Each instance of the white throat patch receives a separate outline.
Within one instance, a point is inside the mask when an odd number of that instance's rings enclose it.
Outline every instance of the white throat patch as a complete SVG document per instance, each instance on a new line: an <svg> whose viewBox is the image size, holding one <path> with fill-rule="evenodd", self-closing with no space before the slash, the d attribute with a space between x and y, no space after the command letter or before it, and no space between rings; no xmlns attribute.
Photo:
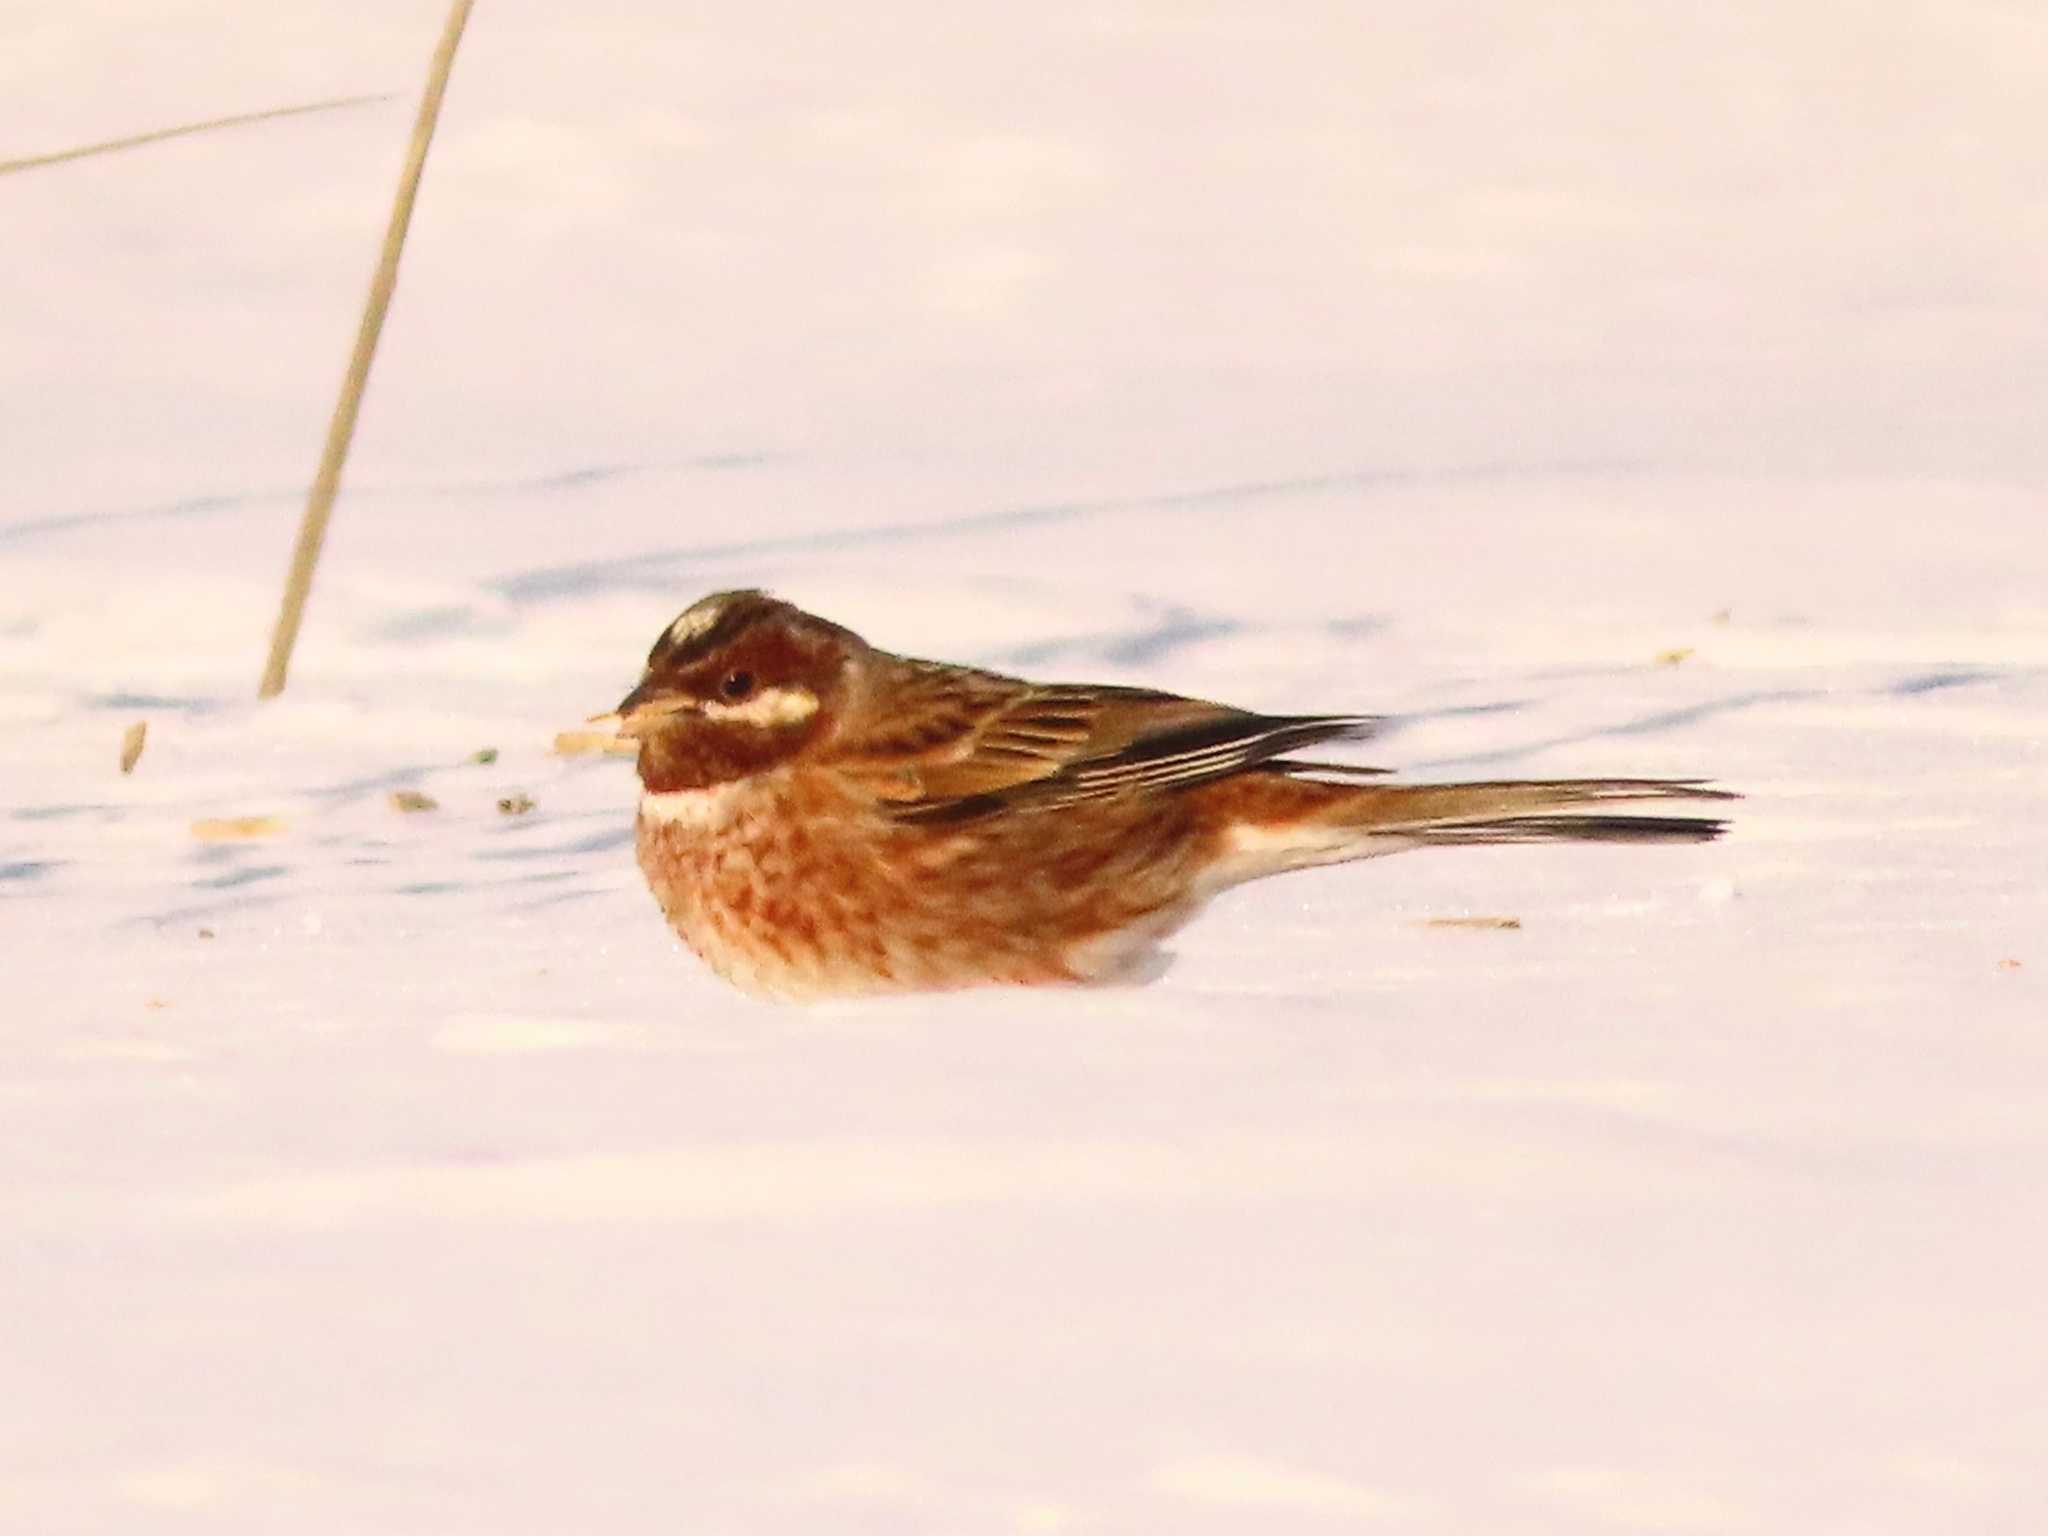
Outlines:
<svg viewBox="0 0 2048 1536"><path fill-rule="evenodd" d="M644 821L690 827L707 827L723 823L731 817L735 803L744 793L744 786L738 783L724 783L701 788L660 792L643 790L639 804L639 815Z"/></svg>

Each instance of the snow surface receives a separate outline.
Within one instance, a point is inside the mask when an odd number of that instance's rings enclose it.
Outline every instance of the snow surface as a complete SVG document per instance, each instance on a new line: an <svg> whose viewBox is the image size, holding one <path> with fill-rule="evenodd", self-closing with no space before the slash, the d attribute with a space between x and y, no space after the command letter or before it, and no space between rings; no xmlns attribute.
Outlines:
<svg viewBox="0 0 2048 1536"><path fill-rule="evenodd" d="M290 692L251 700L284 564L442 6L435 0L21 0L0 49L0 153L31 154L231 112L384 89L397 100L0 177L0 955L0 1528L30 1532L1778 1532L2032 1532L2048 1494L2048 897L2048 433L2048 138L2038 127L2048 22L2033 5L880 5L484 4L472 23ZM1447 850L1269 881L1218 903L1152 987L775 1010L724 991L671 942L631 866L631 766L552 754L553 733L616 701L659 627L707 588L760 583L902 648L1064 677L1146 682L1276 710L1373 709L1402 717L1371 755L1419 775L1708 774L1746 793L1732 836L1711 848ZM276 836L205 843L195 820L276 816ZM133 720L150 732L132 777L115 760Z"/></svg>

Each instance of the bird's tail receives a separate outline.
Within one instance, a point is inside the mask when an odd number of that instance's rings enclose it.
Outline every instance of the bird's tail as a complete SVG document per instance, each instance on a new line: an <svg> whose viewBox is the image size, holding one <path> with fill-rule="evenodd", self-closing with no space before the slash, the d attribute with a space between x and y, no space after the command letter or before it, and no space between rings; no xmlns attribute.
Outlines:
<svg viewBox="0 0 2048 1536"><path fill-rule="evenodd" d="M1647 808L1657 803L1727 801L1738 797L1695 780L1588 779L1409 785L1358 785L1327 803L1317 820L1375 834L1408 838L1424 844L1486 844L1573 841L1653 843L1702 842L1718 838L1728 825L1723 818L1705 815L1651 813ZM1645 809L1625 811L1607 809L1626 805Z"/></svg>
<svg viewBox="0 0 2048 1536"><path fill-rule="evenodd" d="M1289 763L1280 771L1238 775L1213 789L1226 855L1214 872L1222 886L1297 867L1346 861L1425 846L1563 842L1700 843L1721 836L1727 822L1710 814L1671 814L1669 806L1737 799L1698 780L1625 779L1531 780L1407 785L1356 781L1341 768Z"/></svg>

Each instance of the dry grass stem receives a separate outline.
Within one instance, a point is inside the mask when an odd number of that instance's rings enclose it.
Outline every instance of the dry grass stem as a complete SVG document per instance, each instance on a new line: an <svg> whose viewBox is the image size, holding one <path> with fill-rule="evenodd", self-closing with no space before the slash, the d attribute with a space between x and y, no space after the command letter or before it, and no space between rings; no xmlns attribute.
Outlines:
<svg viewBox="0 0 2048 1536"><path fill-rule="evenodd" d="M0 160L0 175L23 171L125 150L171 139L299 115L337 110L391 99L388 93L353 96L221 117L142 133L17 159Z"/></svg>
<svg viewBox="0 0 2048 1536"><path fill-rule="evenodd" d="M552 744L554 753L563 756L574 756L603 754L623 756L637 755L639 743L636 739L618 736L608 731L580 729L557 732Z"/></svg>
<svg viewBox="0 0 2048 1536"><path fill-rule="evenodd" d="M472 0L455 0L432 62L379 260L303 518L258 695L267 699L282 691L334 501L336 497L380 334L396 285L400 258L457 48L472 6Z"/></svg>
<svg viewBox="0 0 2048 1536"><path fill-rule="evenodd" d="M132 773L142 754L146 743L147 729L146 721L136 721L128 726L123 734L119 760L120 771L125 775Z"/></svg>

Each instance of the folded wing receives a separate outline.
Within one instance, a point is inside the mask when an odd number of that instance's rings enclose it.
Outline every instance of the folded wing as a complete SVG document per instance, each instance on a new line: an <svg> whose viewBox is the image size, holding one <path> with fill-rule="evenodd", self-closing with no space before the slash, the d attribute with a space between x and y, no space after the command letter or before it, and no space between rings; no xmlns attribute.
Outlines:
<svg viewBox="0 0 2048 1536"><path fill-rule="evenodd" d="M1319 765L1285 761L1282 755L1317 742L1371 733L1373 717L1345 715L1271 716L1150 690L1080 685L1040 685L992 674L924 664L891 691L893 707L886 733L840 746L837 766L863 776L905 819L965 819L1003 809L1050 809L1127 793L1193 785L1266 763L1288 771L1317 771Z"/></svg>

